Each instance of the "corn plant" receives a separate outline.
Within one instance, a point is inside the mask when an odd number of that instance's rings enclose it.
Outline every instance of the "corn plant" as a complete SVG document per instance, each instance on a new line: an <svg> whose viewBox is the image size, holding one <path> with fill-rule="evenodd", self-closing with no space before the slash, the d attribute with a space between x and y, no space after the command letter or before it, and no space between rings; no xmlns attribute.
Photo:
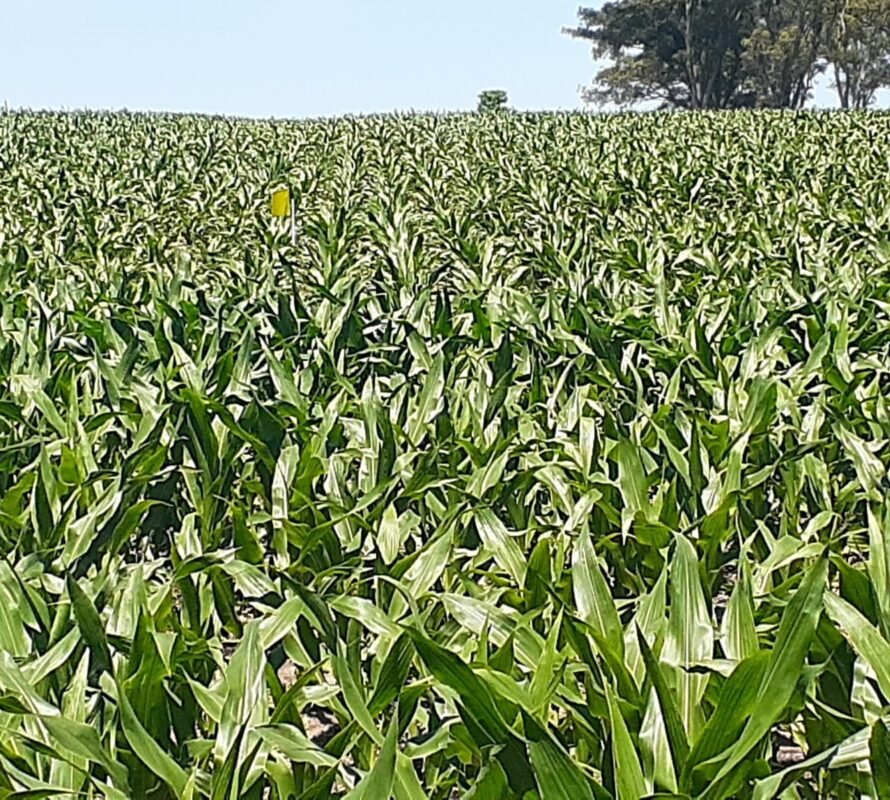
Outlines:
<svg viewBox="0 0 890 800"><path fill-rule="evenodd" d="M595 117L581 114L413 116L291 122L128 114L4 114L0 192L0 797L419 800L890 797L890 191L890 118L881 114L759 113ZM269 191L291 185L302 232L297 242L268 213Z"/></svg>

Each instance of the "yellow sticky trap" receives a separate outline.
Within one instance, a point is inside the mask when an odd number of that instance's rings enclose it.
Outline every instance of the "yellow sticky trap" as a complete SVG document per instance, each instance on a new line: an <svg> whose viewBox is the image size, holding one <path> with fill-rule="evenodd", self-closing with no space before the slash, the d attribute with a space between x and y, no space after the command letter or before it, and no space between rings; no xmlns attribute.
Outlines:
<svg viewBox="0 0 890 800"><path fill-rule="evenodd" d="M272 192L271 207L271 212L274 217L287 217L290 212L290 194L288 189L280 189Z"/></svg>

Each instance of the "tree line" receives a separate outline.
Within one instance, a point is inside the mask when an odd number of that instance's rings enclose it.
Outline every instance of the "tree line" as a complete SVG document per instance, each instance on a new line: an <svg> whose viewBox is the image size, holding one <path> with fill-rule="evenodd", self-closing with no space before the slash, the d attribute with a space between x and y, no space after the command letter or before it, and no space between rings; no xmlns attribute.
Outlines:
<svg viewBox="0 0 890 800"><path fill-rule="evenodd" d="M827 71L843 108L860 109L870 106L880 88L890 86L890 0L613 0L597 8L579 8L579 25L565 32L592 43L594 57L609 62L597 74L584 99L625 105L658 100L663 106L688 109L763 108L801 108L810 96L815 77Z"/></svg>

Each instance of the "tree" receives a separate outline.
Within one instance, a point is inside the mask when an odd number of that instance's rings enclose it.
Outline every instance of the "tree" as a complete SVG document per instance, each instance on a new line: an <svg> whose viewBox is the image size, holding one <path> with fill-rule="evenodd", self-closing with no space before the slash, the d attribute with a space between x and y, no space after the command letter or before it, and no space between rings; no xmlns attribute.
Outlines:
<svg viewBox="0 0 890 800"><path fill-rule="evenodd" d="M829 38L836 14L836 6L833 0L755 0L755 27L744 42L743 61L747 87L757 99L759 107L799 109L809 99L814 78L825 67L819 60Z"/></svg>
<svg viewBox="0 0 890 800"><path fill-rule="evenodd" d="M587 100L625 105L654 100L667 107L697 109L755 106L774 108L801 108L809 97L815 76L826 67L824 59L837 24L840 3L848 3L846 39L838 35L838 81L853 103L870 101L877 87L886 82L887 61L878 56L889 51L886 45L890 0L612 0L599 8L580 8L580 26L565 32L593 43L594 58L608 58L612 63L597 73L593 87L584 94Z"/></svg>
<svg viewBox="0 0 890 800"><path fill-rule="evenodd" d="M486 90L479 94L477 111L480 113L488 113L506 110L508 101L508 95L506 91L502 90Z"/></svg>
<svg viewBox="0 0 890 800"><path fill-rule="evenodd" d="M834 84L842 109L865 109L872 103L878 89L890 85L890 0L845 0L837 15L825 55L831 63L834 75Z"/></svg>
<svg viewBox="0 0 890 800"><path fill-rule="evenodd" d="M598 8L579 9L580 27L564 31L574 37L592 41L594 58L608 58L614 63L598 72L593 87L585 93L585 99L596 102L614 102L623 106L642 101L659 101L663 106L696 109L736 107L750 105L753 99L744 90L742 62L744 40L753 29L751 0L614 0Z"/></svg>

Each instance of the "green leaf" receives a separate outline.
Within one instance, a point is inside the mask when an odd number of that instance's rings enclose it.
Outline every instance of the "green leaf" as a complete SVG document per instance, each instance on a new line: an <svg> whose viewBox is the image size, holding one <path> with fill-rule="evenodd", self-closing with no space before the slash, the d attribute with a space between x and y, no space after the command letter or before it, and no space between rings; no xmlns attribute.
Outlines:
<svg viewBox="0 0 890 800"><path fill-rule="evenodd" d="M594 800L590 782L578 765L557 741L551 733L524 713L523 717L526 736L529 740L528 749L541 800Z"/></svg>
<svg viewBox="0 0 890 800"><path fill-rule="evenodd" d="M786 707L801 676L822 609L824 589L827 581L828 561L823 556L809 571L783 614L776 640L759 687L750 717L738 740L727 755L720 770L703 797L719 796L718 788L720 781L739 765L751 750L767 733Z"/></svg>
<svg viewBox="0 0 890 800"><path fill-rule="evenodd" d="M393 702L397 699L405 684L415 652L410 634L404 633L396 641L390 649L381 667L373 694L368 702L368 709L373 714L381 713Z"/></svg>
<svg viewBox="0 0 890 800"><path fill-rule="evenodd" d="M755 783L752 800L771 800L786 789L792 786L803 777L809 774L817 774L816 768L823 766L836 752L838 748L835 747L799 762Z"/></svg>
<svg viewBox="0 0 890 800"><path fill-rule="evenodd" d="M454 654L431 641L418 632L410 631L415 648L426 666L436 678L456 692L484 731L490 738L489 744L502 744L510 738L509 730L485 686L469 667Z"/></svg>
<svg viewBox="0 0 890 800"><path fill-rule="evenodd" d="M508 796L508 782L503 769L497 760L491 760L485 764L475 782L465 796L465 800L487 800L491 798L503 798Z"/></svg>
<svg viewBox="0 0 890 800"><path fill-rule="evenodd" d="M292 761L296 763L306 763L318 767L327 768L334 767L339 763L337 759L327 753L316 745L301 731L296 726L289 724L275 724L255 727L253 731L266 742Z"/></svg>
<svg viewBox="0 0 890 800"><path fill-rule="evenodd" d="M614 771L614 779L617 792L617 800L640 800L648 794L636 748L622 716L613 690L606 684L606 695L608 704L611 735L612 758Z"/></svg>
<svg viewBox="0 0 890 800"><path fill-rule="evenodd" d="M681 533L676 535L676 551L672 560L670 577L671 603L667 634L662 659L665 663L676 666L677 702L689 739L694 741L703 723L701 703L707 684L707 676L692 673L691 668L703 661L713 657L714 633L698 571L699 563L694 547Z"/></svg>
<svg viewBox="0 0 890 800"><path fill-rule="evenodd" d="M108 552L115 554L135 532L147 511L161 504L158 500L142 500L127 508L120 520L113 530L111 539L108 545Z"/></svg>
<svg viewBox="0 0 890 800"><path fill-rule="evenodd" d="M885 501L880 515L873 507L868 507L868 528L869 532L868 551L869 555L868 566L868 574L871 581L875 604L879 611L878 618L884 636L890 636L890 501Z"/></svg>
<svg viewBox="0 0 890 800"><path fill-rule="evenodd" d="M397 748L399 732L398 717L397 709L393 714L385 740L382 740L382 747L377 759L370 771L354 789L346 795L345 800L374 800L391 797L395 777Z"/></svg>
<svg viewBox="0 0 890 800"><path fill-rule="evenodd" d="M428 800L428 796L418 778L411 760L400 751L396 757L396 766L395 779L393 787L393 794L396 800Z"/></svg>
<svg viewBox="0 0 890 800"><path fill-rule="evenodd" d="M620 490L626 507L632 515L640 511L648 513L650 505L648 495L649 488L646 474L640 456L640 449L628 439L623 439L613 448L613 455L618 465L619 483Z"/></svg>
<svg viewBox="0 0 890 800"><path fill-rule="evenodd" d="M689 753L689 746L683 722L673 694L663 673L660 665L653 654L641 630L637 627L637 636L647 675L655 690L665 727L668 742L673 760L675 773L680 774Z"/></svg>
<svg viewBox="0 0 890 800"><path fill-rule="evenodd" d="M754 655L758 649L758 642L754 618L754 605L752 588L747 560L743 552L739 559L740 567L736 582L729 599L721 627L721 643L728 658L739 661Z"/></svg>
<svg viewBox="0 0 890 800"><path fill-rule="evenodd" d="M721 754L726 755L741 733L754 708L762 682L770 660L770 653L761 651L738 663L721 689L717 705L686 760L680 779L681 789L693 793L694 786L698 786L698 775L693 775L693 768L707 764L707 769L700 769L698 773L707 775L707 780L711 780L719 768L720 760L714 758Z"/></svg>
<svg viewBox="0 0 890 800"><path fill-rule="evenodd" d="M887 474L887 467L872 453L868 443L840 423L833 426L834 433L842 443L855 468L860 483L869 498L876 500L881 499L879 488L882 480Z"/></svg>
<svg viewBox="0 0 890 800"><path fill-rule="evenodd" d="M234 800L238 798L241 787L239 781L239 759L242 748L242 743L247 726L242 726L230 746L223 763L215 768L211 780L210 800L226 800L230 797Z"/></svg>
<svg viewBox="0 0 890 800"><path fill-rule="evenodd" d="M364 699L361 689L353 677L346 660L342 655L336 655L332 657L335 677L340 685L345 704L362 730L378 745L383 746L384 738L377 727Z"/></svg>
<svg viewBox="0 0 890 800"><path fill-rule="evenodd" d="M444 406L444 396L443 392L445 383L444 372L444 357L441 352L436 355L424 381L423 387L416 403L409 413L407 427L408 438L412 444L418 445L422 439L427 425L433 421Z"/></svg>
<svg viewBox="0 0 890 800"><path fill-rule="evenodd" d="M589 530L585 526L575 544L572 554L572 581L575 603L582 619L589 624L608 645L616 657L623 659L624 645L622 629L616 606L594 550Z"/></svg>
<svg viewBox="0 0 890 800"><path fill-rule="evenodd" d="M854 649L869 665L874 671L881 691L884 695L885 701L890 702L890 645L867 619L849 603L831 592L826 592L824 596L825 608L828 615L849 639Z"/></svg>
<svg viewBox="0 0 890 800"><path fill-rule="evenodd" d="M398 556L402 541L398 515L394 505L388 506L381 519L377 539L378 546L381 556L385 564L392 564Z"/></svg>
<svg viewBox="0 0 890 800"><path fill-rule="evenodd" d="M874 783L879 798L890 797L890 731L884 721L878 719L873 726L870 741L870 761Z"/></svg>
<svg viewBox="0 0 890 800"><path fill-rule="evenodd" d="M93 603L77 582L70 570L66 574L66 584L68 595L71 601L75 619L85 643L90 650L95 668L110 673L112 669L112 659L105 632L105 628Z"/></svg>
<svg viewBox="0 0 890 800"><path fill-rule="evenodd" d="M537 783L542 800L593 800L593 794L588 783L582 778L576 765L556 744L548 740L529 743L529 752Z"/></svg>
<svg viewBox="0 0 890 800"><path fill-rule="evenodd" d="M552 624L543 648L540 662L532 677L529 692L535 713L538 713L547 709L551 699L558 686L560 675L559 666L562 660L558 647L562 623L562 611Z"/></svg>
<svg viewBox="0 0 890 800"><path fill-rule="evenodd" d="M526 561L520 548L515 539L511 537L505 526L490 509L481 509L476 512L474 517L477 530L485 548L492 556L497 564L503 568L512 578L517 586L522 586L525 580L526 568Z"/></svg>
<svg viewBox="0 0 890 800"><path fill-rule="evenodd" d="M136 716L128 700L122 686L117 684L117 704L124 736L135 754L145 766L166 783L173 791L177 798L183 798L189 775L149 735Z"/></svg>
<svg viewBox="0 0 890 800"><path fill-rule="evenodd" d="M222 719L217 738L217 746L224 753L228 753L240 731L251 719L254 710L264 699L265 685L264 672L266 660L261 644L259 623L253 621L245 627L244 636L233 654L225 674L226 693L222 711Z"/></svg>
<svg viewBox="0 0 890 800"><path fill-rule="evenodd" d="M431 641L416 630L411 630L411 634L417 653L435 678L457 693L473 724L478 727L480 735L484 736L484 741L477 741L478 746L502 745L496 756L508 777L512 790L523 793L534 787L533 774L524 748L503 719L488 689L478 676L454 654Z"/></svg>
<svg viewBox="0 0 890 800"><path fill-rule="evenodd" d="M102 743L96 730L93 726L57 716L40 716L39 718L55 744L82 758L101 765L111 778L117 788L127 791L129 790L127 769L119 763Z"/></svg>

